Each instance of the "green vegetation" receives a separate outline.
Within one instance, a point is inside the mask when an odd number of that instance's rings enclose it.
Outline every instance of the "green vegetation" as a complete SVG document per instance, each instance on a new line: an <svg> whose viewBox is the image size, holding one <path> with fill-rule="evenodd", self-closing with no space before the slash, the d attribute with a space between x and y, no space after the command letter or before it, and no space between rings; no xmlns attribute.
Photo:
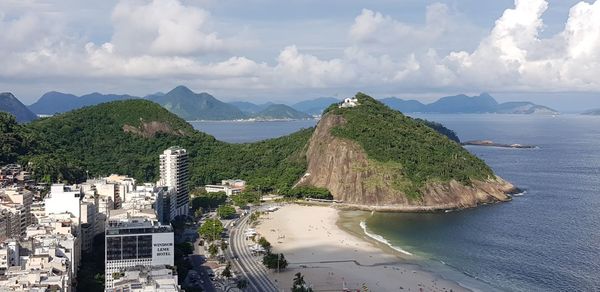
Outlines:
<svg viewBox="0 0 600 292"><path fill-rule="evenodd" d="M299 272L297 273L296 273L294 278L293 280L293 284L291 290L293 292L313 292L312 288L308 287L307 286L305 281L304 280L304 276Z"/></svg>
<svg viewBox="0 0 600 292"><path fill-rule="evenodd" d="M288 263L283 254L273 254L269 252L263 258L263 264L269 269L284 269L287 267Z"/></svg>
<svg viewBox="0 0 600 292"><path fill-rule="evenodd" d="M226 278L228 279L232 277L233 276L231 270L231 263L229 262L227 262L227 264L225 268L222 272L221 275Z"/></svg>
<svg viewBox="0 0 600 292"><path fill-rule="evenodd" d="M328 113L343 116L347 123L331 130L333 135L355 141L364 149L370 159L379 163L378 165L393 165L396 173L407 179L399 181L395 187L412 197L420 197L420 188L429 182L434 182L456 180L468 185L472 179L486 179L493 175L492 171L483 161L472 155L458 144L441 135L424 123L405 116L399 112L391 109L367 95L359 93L356 97L361 105L353 108L339 108L333 105L327 109Z"/></svg>
<svg viewBox="0 0 600 292"><path fill-rule="evenodd" d="M237 206L242 208L248 205L248 204L252 204L255 205L260 203L260 193L255 191L245 191L239 194L235 195L234 194L231 198L232 202Z"/></svg>
<svg viewBox="0 0 600 292"><path fill-rule="evenodd" d="M286 197L299 198L304 198L325 199L330 200L334 198L328 189L324 188L315 187L307 186L301 186L288 190L285 194Z"/></svg>
<svg viewBox="0 0 600 292"><path fill-rule="evenodd" d="M248 144L228 144L195 130L186 122L157 104L146 100L134 99L106 103L34 121L26 125L17 125L9 115L0 113L0 163L18 162L25 165L29 164L35 178L45 182L67 181L80 182L88 176L104 176L114 173L127 174L141 181L155 181L158 177L158 155L169 146L178 145L187 149L190 157L190 184L192 188L234 177L245 179L248 183L247 193L231 198L238 207L257 202L262 193L278 193L293 197L331 198L326 190L312 188L290 189L304 173L307 167L306 148L314 129L305 129L284 137ZM334 135L356 141L364 148L370 159L379 163L376 167L394 165L394 176L406 178L395 182L394 186L411 196L418 197L420 188L427 182L457 180L467 184L472 179L485 179L493 173L482 161L471 155L459 145L433 131L431 127L452 137L441 125L411 119L363 94L357 94L361 107L340 109L333 105L325 111L344 116L348 123L331 131ZM215 208L224 203L227 197L222 194L207 194L193 191L192 205L195 211L201 208ZM375 179L371 183L375 188L379 182Z"/></svg>
<svg viewBox="0 0 600 292"><path fill-rule="evenodd" d="M306 169L306 160L303 151L313 129L306 129L285 137L250 144L230 144L218 141L213 137L195 130L185 121L155 103L145 100L136 100L115 101L81 109L47 118L42 118L23 126L15 124L7 114L0 116L0 138L3 143L0 150L0 162L31 162L35 178L48 182L64 181L79 182L86 179L86 170L90 177L109 175L113 173L127 174L141 181L155 181L158 177L158 155L169 146L178 145L187 149L190 159L190 185L194 187L210 184L225 178L239 177L265 191L275 191L289 189Z"/></svg>
<svg viewBox="0 0 600 292"><path fill-rule="evenodd" d="M431 128L437 132L447 137L451 140L457 143L461 143L459 138L456 133L452 130L447 128L441 124L436 122L426 120L417 118L415 120L422 123Z"/></svg>
<svg viewBox="0 0 600 292"><path fill-rule="evenodd" d="M217 240L221 238L221 234L224 230L224 228L220 220L216 219L207 219L201 226L198 230L198 232L202 237L208 241L212 241Z"/></svg>
<svg viewBox="0 0 600 292"><path fill-rule="evenodd" d="M272 247L270 243L266 238L262 237L258 240L258 244L263 248L269 253L270 253Z"/></svg>
<svg viewBox="0 0 600 292"><path fill-rule="evenodd" d="M223 204L227 201L227 195L223 192L210 193L202 192L192 192L192 198L191 200L192 208L194 211L200 208L205 209L213 209Z"/></svg>
<svg viewBox="0 0 600 292"><path fill-rule="evenodd" d="M10 114L4 112L0 112L0 165L17 162L20 156L27 154L31 141L27 138L23 132L23 126L19 125L16 120L15 117Z"/></svg>
<svg viewBox="0 0 600 292"><path fill-rule="evenodd" d="M235 217L236 213L236 211L234 207L230 205L221 205L217 210L217 215L222 219L231 219Z"/></svg>
<svg viewBox="0 0 600 292"><path fill-rule="evenodd" d="M217 245L213 244L211 244L208 249L209 255L210 253L211 258L213 258L217 255L219 250Z"/></svg>

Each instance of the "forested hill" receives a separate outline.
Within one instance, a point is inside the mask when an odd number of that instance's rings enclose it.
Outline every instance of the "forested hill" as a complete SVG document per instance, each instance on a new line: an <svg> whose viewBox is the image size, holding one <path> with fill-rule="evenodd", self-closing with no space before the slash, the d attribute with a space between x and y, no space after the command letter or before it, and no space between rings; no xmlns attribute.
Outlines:
<svg viewBox="0 0 600 292"><path fill-rule="evenodd" d="M510 200L508 194L515 191L515 187L498 177L483 161L471 154L457 143L437 132L426 123L403 115L366 95L360 93L356 95L357 103L351 103L344 107L333 105L326 110L307 146L307 173L297 185L324 188L331 192L333 198L360 209L391 211L430 211L474 207L480 204Z"/></svg>
<svg viewBox="0 0 600 292"><path fill-rule="evenodd" d="M330 107L326 112L332 115L338 115L344 118L345 123L330 130L334 136L350 139L357 142L364 150L369 158L384 163L395 163L400 165L407 180L401 188L408 193L416 193L427 181L445 181L456 180L467 184L473 179L484 180L493 176L493 172L483 161L471 154L458 144L428 126L421 120L416 120L386 106L382 103L364 94L360 93L356 96L360 105L353 108L339 108L335 106Z"/></svg>
<svg viewBox="0 0 600 292"><path fill-rule="evenodd" d="M10 148L3 144L0 162L31 162L36 175L45 174L41 179L50 182L66 180L73 182L84 180L87 170L90 176L101 176L117 173L130 175L142 181L155 181L158 177L158 156L165 149L176 144L188 150L191 161L191 172L192 186L215 182L222 179L241 177L266 187L290 187L305 170L305 161L301 152L313 129L304 130L289 136L252 144L230 144L219 141L209 135L196 131L188 123L157 104L146 100L137 99L111 102L81 109L47 118L43 118L27 125L19 125L7 114L0 121L0 140L13 141Z"/></svg>
<svg viewBox="0 0 600 292"><path fill-rule="evenodd" d="M45 175L39 178L49 182L66 180L72 182L84 180L87 170L90 176L102 176L114 173L130 175L141 181L155 181L158 177L158 156L165 149L176 144L188 150L191 162L191 184L195 186L211 183L228 178L244 178L251 184L269 190L284 191L292 186L305 173L307 166L306 152L307 144L313 135L314 128L305 129L291 135L255 143L241 144L231 144L219 141L212 136L196 131L184 120L153 102L141 99L132 99L101 104L46 118L39 119L27 125L17 125L8 115L0 120L0 138L13 143L2 148L1 164L18 161L24 164L30 161L36 175ZM383 135L396 135L400 133L372 125L369 132L376 137ZM402 135L421 135L411 129L403 129ZM413 121L419 131L423 132L424 123ZM454 147L461 147L446 139L441 141L442 145L453 143ZM386 107L384 113L400 114ZM380 151L377 146L369 151ZM449 130L437 124L438 129ZM432 143L441 142L437 137ZM429 141L418 140L425 144Z"/></svg>

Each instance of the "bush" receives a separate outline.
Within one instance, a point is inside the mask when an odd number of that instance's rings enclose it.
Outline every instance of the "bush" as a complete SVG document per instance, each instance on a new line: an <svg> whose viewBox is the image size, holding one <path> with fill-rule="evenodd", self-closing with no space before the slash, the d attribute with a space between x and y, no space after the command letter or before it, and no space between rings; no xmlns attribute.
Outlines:
<svg viewBox="0 0 600 292"><path fill-rule="evenodd" d="M286 197L301 198L307 198L324 199L329 200L333 199L333 197L329 190L325 188L314 187L306 186L298 187L289 190L284 194Z"/></svg>

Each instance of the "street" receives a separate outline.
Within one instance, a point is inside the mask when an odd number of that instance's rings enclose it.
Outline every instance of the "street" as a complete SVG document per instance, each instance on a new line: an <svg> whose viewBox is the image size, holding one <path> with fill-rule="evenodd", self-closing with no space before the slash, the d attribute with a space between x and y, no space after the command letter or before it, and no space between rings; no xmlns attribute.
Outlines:
<svg viewBox="0 0 600 292"><path fill-rule="evenodd" d="M249 291L261 292L278 291L273 282L269 279L267 270L262 263L260 257L253 256L244 237L245 230L248 228L249 214L239 219L236 226L230 228L229 247L227 251L227 256L234 266L249 282L246 290Z"/></svg>

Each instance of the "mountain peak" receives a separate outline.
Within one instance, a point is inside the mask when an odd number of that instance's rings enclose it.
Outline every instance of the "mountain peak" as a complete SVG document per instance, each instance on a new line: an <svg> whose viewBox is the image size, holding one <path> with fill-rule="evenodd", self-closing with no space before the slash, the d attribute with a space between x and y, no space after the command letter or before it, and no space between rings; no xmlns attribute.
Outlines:
<svg viewBox="0 0 600 292"><path fill-rule="evenodd" d="M8 92L3 92L5 93L0 93L0 112L7 112L11 114L15 117L18 122L28 122L33 120L38 117L32 112L15 97L12 93Z"/></svg>
<svg viewBox="0 0 600 292"><path fill-rule="evenodd" d="M194 92L187 87L182 85L179 85L167 93L168 94L187 94L185 95L191 94L195 94Z"/></svg>

